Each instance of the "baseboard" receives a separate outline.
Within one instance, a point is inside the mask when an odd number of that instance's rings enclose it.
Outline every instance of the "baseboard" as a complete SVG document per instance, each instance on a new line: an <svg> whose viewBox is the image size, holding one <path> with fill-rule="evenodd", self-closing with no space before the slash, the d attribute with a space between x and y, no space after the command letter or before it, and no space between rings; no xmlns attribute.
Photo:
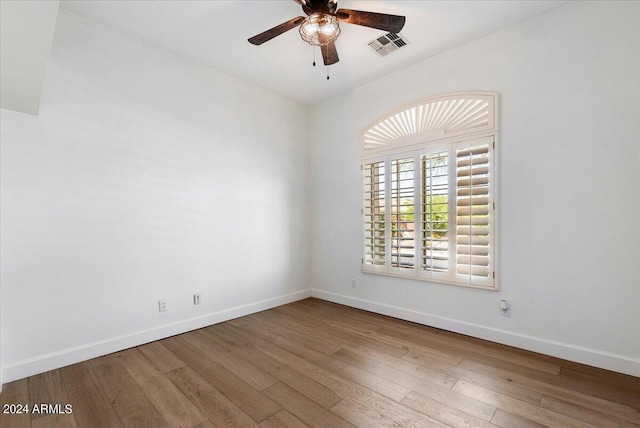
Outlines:
<svg viewBox="0 0 640 428"><path fill-rule="evenodd" d="M324 300L413 322L483 339L584 364L634 376L640 377L640 360L624 356L545 339L492 328L476 324L464 322L398 307L314 289L311 296Z"/></svg>
<svg viewBox="0 0 640 428"><path fill-rule="evenodd" d="M81 346L36 357L3 367L2 372L2 381L6 383L44 372L108 354L168 337L265 310L311 297L311 289L293 293L221 311L163 326L103 341L91 343Z"/></svg>

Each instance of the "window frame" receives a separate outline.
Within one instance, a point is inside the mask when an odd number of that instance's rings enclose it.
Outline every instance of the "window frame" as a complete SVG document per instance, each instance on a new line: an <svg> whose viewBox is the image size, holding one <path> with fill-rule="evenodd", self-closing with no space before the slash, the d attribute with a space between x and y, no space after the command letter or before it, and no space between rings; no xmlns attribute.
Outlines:
<svg viewBox="0 0 640 428"><path fill-rule="evenodd" d="M498 154L499 140L495 117L495 107L497 103L497 93L481 93L492 97L489 108L493 116L485 126L454 132L450 136L443 130L420 132L398 138L400 144L395 145L391 144L382 150L377 148L370 153L363 149L361 159L361 231L362 235L361 250L362 254L361 269L363 273L394 277L494 291L499 291L498 258L498 211L497 206L498 184ZM457 280L463 275L458 273L459 259L457 232L458 221L457 208L457 151L465 147L478 146L488 144L489 179L488 188L488 225L489 229L488 260L489 275L486 284L463 282ZM422 269L422 217L424 205L422 199L422 156L439 152L447 152L448 233L448 271L443 273ZM392 238L391 219L391 169L392 161L409 157L413 158L413 174L414 226L413 254L414 262L412 268L392 267L391 242ZM366 240L364 215L366 204L364 172L367 164L384 161L385 181L385 265L365 265ZM451 99L451 93L440 96L428 98L419 102L431 102L443 99ZM461 97L469 94L455 93L453 97ZM374 122L372 126L381 123L384 118Z"/></svg>

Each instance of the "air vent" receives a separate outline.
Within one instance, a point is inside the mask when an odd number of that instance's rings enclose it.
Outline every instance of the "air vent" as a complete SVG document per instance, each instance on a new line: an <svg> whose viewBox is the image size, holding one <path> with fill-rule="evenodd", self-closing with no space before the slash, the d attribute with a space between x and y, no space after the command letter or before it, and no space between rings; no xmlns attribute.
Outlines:
<svg viewBox="0 0 640 428"><path fill-rule="evenodd" d="M408 45L407 39L402 35L398 33L389 33L372 41L368 44L378 55L382 56L386 56L386 55Z"/></svg>

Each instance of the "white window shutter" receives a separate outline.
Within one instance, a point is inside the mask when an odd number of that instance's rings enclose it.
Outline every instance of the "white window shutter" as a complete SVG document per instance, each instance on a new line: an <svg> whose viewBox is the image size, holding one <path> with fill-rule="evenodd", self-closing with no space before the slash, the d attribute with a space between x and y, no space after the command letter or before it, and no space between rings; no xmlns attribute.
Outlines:
<svg viewBox="0 0 640 428"><path fill-rule="evenodd" d="M491 246L492 238L491 217L492 211L490 190L491 170L491 144L482 144L456 148L456 163L456 277L457 281L474 285L487 285L491 283L493 278L491 254L492 250Z"/></svg>
<svg viewBox="0 0 640 428"><path fill-rule="evenodd" d="M449 167L448 152L445 151L421 155L421 217L420 221L421 227L421 276L448 278L450 269L449 232Z"/></svg>
<svg viewBox="0 0 640 428"><path fill-rule="evenodd" d="M364 179L364 205L363 209L364 241L363 268L366 270L378 270L386 265L385 209L386 198L385 191L385 165L383 161L366 164L363 167Z"/></svg>
<svg viewBox="0 0 640 428"><path fill-rule="evenodd" d="M416 267L415 250L415 227L414 162L413 157L398 159L392 159L391 164L390 178L391 192L391 260L391 267L398 270L411 270Z"/></svg>

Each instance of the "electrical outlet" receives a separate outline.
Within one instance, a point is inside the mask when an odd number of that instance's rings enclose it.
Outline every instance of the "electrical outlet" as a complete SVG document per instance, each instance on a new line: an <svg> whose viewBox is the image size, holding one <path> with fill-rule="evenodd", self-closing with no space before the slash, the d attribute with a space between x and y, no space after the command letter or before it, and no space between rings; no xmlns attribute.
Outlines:
<svg viewBox="0 0 640 428"><path fill-rule="evenodd" d="M509 317L510 315L510 304L504 299L500 301L500 311L501 315Z"/></svg>
<svg viewBox="0 0 640 428"><path fill-rule="evenodd" d="M158 301L159 312L163 312L168 311L168 308L166 299L162 299Z"/></svg>
<svg viewBox="0 0 640 428"><path fill-rule="evenodd" d="M357 287L357 283L355 279L352 279L351 282L351 286L352 288L356 288Z"/></svg>
<svg viewBox="0 0 640 428"><path fill-rule="evenodd" d="M198 293L197 293L193 295L193 304L195 305L199 305L201 302L201 295Z"/></svg>

